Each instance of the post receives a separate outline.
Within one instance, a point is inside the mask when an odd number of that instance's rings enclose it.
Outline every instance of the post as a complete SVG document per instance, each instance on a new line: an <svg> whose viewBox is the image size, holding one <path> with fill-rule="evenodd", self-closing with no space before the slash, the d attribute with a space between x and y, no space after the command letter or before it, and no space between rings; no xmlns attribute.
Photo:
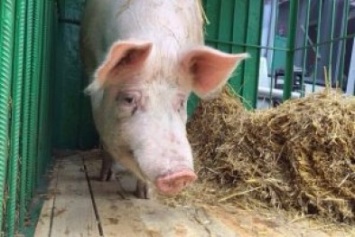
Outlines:
<svg viewBox="0 0 355 237"><path fill-rule="evenodd" d="M295 40L297 24L298 7L299 1L297 0L290 0L290 13L289 17L288 36L287 45L288 51L287 53L286 66L284 83L283 94L283 100L288 100L291 96L292 85L293 79L293 67L294 63L295 45Z"/></svg>

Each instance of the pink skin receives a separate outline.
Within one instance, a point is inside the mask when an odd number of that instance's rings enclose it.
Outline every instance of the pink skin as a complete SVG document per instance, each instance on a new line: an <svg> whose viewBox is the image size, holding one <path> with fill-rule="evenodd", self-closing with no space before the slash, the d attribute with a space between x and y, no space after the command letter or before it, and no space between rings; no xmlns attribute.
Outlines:
<svg viewBox="0 0 355 237"><path fill-rule="evenodd" d="M171 92L168 93L161 91L159 100L169 100L170 93L170 109L166 111L167 106L163 109L159 108L152 98L145 91L133 90L126 90L121 92L119 103L122 103L120 108L121 128L127 139L127 146L133 150L133 157L140 175L153 182L160 193L168 195L176 194L188 185L194 181L197 177L193 171L191 150L185 134L178 131L183 129L186 121L185 109L186 99L186 94L177 91L174 97ZM174 127L163 126L169 123L166 118L163 113L168 114ZM125 118L129 118L127 125L125 123ZM145 125L146 121L151 124ZM177 126L179 130L174 131ZM139 138L136 134L140 134Z"/></svg>
<svg viewBox="0 0 355 237"><path fill-rule="evenodd" d="M97 71L98 78L89 86L89 91L98 86L104 85L105 91L95 119L105 147L112 157L123 165L127 167L143 181L153 183L159 192L166 195L173 195L178 193L184 188L196 180L197 176L193 171L192 153L191 148L186 136L186 102L192 87L197 94L202 96L220 87L224 82L216 79L224 78L233 68L239 57L221 53L214 50L202 47L183 55L181 59L180 66L170 73L177 75L175 80L165 80L171 75L165 75L162 71L157 75L149 74L149 56L152 45L147 43L138 43L137 46L116 44L112 49L105 63Z"/></svg>
<svg viewBox="0 0 355 237"><path fill-rule="evenodd" d="M188 185L196 180L197 178L196 174L193 171L189 170L184 170L180 171L176 171L175 173L160 176L156 179L155 184L159 191L164 194L167 195L175 195L178 193Z"/></svg>
<svg viewBox="0 0 355 237"><path fill-rule="evenodd" d="M197 178L193 168L193 160L191 148L186 135L186 122L187 118L186 107L188 95L192 92L203 98L213 95L220 90L236 67L248 55L244 54L227 54L203 45L203 16L197 0L160 0L138 1L116 0L87 0L87 5L82 23L81 42L82 57L87 73L93 78L86 90L91 96L94 120L105 150L109 153L111 157L133 172L140 180L155 186L159 192L168 195L175 195Z"/></svg>

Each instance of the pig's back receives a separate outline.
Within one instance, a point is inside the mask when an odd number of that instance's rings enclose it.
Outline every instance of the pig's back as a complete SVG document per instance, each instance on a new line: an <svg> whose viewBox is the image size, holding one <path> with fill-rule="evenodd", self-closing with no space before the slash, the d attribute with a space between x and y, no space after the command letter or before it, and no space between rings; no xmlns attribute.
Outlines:
<svg viewBox="0 0 355 237"><path fill-rule="evenodd" d="M115 41L131 39L151 41L157 49L165 54L176 54L181 51L192 46L202 44L203 40L203 34L202 29L203 21L200 9L199 0L99 0L89 0L83 19L82 43L83 59L88 68L91 72L101 63L110 47Z"/></svg>

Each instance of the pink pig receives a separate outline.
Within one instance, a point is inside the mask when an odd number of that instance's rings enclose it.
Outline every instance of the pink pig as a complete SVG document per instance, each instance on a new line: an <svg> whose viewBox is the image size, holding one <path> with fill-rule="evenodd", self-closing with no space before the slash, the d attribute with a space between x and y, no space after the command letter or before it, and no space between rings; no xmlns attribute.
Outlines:
<svg viewBox="0 0 355 237"><path fill-rule="evenodd" d="M82 59L86 70L92 80L86 91L91 97L94 120L104 148L109 157L123 165L138 177L137 191L140 198L147 198L147 184L152 183L160 194L175 195L197 178L193 168L193 160L191 148L186 135L187 114L186 110L187 100L192 91L202 98L216 93L226 83L230 75L247 54L227 54L203 45L203 14L199 0L88 0L82 22L81 43Z"/></svg>

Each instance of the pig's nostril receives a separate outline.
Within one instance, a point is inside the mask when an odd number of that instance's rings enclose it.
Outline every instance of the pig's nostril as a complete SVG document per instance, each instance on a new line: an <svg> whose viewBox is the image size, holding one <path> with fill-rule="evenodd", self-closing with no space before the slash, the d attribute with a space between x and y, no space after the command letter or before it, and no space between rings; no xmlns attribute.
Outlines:
<svg viewBox="0 0 355 237"><path fill-rule="evenodd" d="M177 172L163 176L157 178L156 182L156 186L159 192L163 194L169 195L173 195L178 193L179 192L184 188L191 183L196 180L197 176L196 175L193 171L189 170L183 170L178 172Z"/></svg>

